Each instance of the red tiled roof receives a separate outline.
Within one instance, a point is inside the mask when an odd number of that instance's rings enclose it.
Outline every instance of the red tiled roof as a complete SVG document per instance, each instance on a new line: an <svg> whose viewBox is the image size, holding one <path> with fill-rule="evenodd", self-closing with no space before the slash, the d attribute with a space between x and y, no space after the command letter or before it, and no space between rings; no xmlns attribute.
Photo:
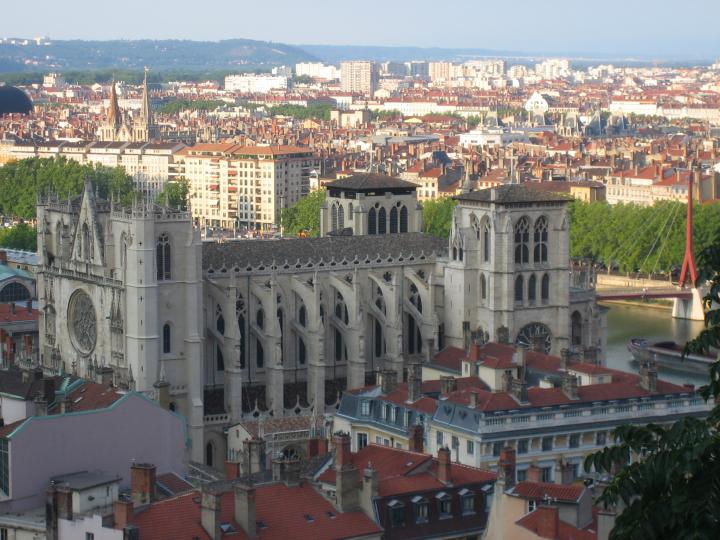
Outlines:
<svg viewBox="0 0 720 540"><path fill-rule="evenodd" d="M37 309L28 309L26 305L21 304L17 304L13 307L12 303L0 303L0 324L27 321L38 321L39 313Z"/></svg>
<svg viewBox="0 0 720 540"><path fill-rule="evenodd" d="M292 489L282 484L274 484L256 488L256 521L265 523L265 527L257 529L256 539L265 540L327 540L342 539L379 533L381 529L361 511L338 513L331 504L307 484ZM131 523L139 529L142 540L183 540L195 537L202 540L207 540L211 538L201 526L199 492L194 491L187 494L157 502L136 514ZM220 522L231 525L236 532L226 534L222 537L249 539L234 519L234 492L228 492L221 495ZM305 519L306 514L313 517L312 523Z"/></svg>
<svg viewBox="0 0 720 540"><path fill-rule="evenodd" d="M548 498L560 501L571 502L576 502L585 490L584 486L549 483L531 482L525 481L519 483L513 488L512 493L526 499L539 500Z"/></svg>
<svg viewBox="0 0 720 540"><path fill-rule="evenodd" d="M115 388L97 383L89 382L85 382L83 385L70 393L69 397L72 403L72 412L102 409L110 406L117 401L122 398L124 394L120 393Z"/></svg>
<svg viewBox="0 0 720 540"><path fill-rule="evenodd" d="M466 351L462 348L449 346L436 353L432 360L430 365L436 365L459 372L460 374L462 366L462 360L466 358Z"/></svg>
<svg viewBox="0 0 720 540"><path fill-rule="evenodd" d="M27 418L25 418L0 427L0 438L3 438L9 435L17 428L27 420Z"/></svg>
<svg viewBox="0 0 720 540"><path fill-rule="evenodd" d="M194 489L192 485L175 473L166 473L156 477L156 482L173 495L190 491Z"/></svg>
<svg viewBox="0 0 720 540"><path fill-rule="evenodd" d="M553 540L597 540L597 533L586 529L579 529L559 519L557 508L546 506L540 506L516 522L520 526L534 533L542 538L549 538ZM543 528L541 522L555 519L557 527L557 533L553 536L548 536L543 533Z"/></svg>

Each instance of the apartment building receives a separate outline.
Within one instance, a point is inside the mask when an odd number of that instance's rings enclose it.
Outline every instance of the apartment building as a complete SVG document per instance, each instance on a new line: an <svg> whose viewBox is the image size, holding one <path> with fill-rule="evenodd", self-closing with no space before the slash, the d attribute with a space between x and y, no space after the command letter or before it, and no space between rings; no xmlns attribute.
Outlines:
<svg viewBox="0 0 720 540"><path fill-rule="evenodd" d="M375 63L367 61L350 61L341 63L341 71L340 78L342 91L361 93L368 95L372 95L377 90L378 84L378 68Z"/></svg>
<svg viewBox="0 0 720 540"><path fill-rule="evenodd" d="M262 94L270 92L272 90L283 90L288 88L288 78L283 75L253 74L243 74L241 75L229 75L225 77L224 86L227 91L243 93L255 93Z"/></svg>
<svg viewBox="0 0 720 540"><path fill-rule="evenodd" d="M200 144L183 149L179 154L182 164L182 173L189 182L189 197L193 218L197 219L201 226L229 229L239 226L266 231L279 225L279 214L281 209L295 204L309 192L312 172L320 172L320 161L310 149L291 146L243 146L230 143L216 144Z"/></svg>

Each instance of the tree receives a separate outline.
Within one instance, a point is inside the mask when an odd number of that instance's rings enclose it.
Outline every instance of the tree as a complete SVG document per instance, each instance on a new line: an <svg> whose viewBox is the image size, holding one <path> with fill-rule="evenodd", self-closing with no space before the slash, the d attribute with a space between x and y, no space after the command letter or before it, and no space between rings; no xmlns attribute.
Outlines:
<svg viewBox="0 0 720 540"><path fill-rule="evenodd" d="M133 181L122 167L113 168L90 164L82 165L74 161L60 158L33 158L10 162L0 168L0 213L7 216L13 216L27 219L35 217L38 194L53 192L63 199L81 194L84 188L85 178L89 179L100 197L107 199L114 195L120 204L128 205L136 194Z"/></svg>
<svg viewBox="0 0 720 540"><path fill-rule="evenodd" d="M320 210L326 199L326 191L322 189L310 193L299 201L292 207L286 208L281 211L281 220L282 226L286 235L306 235L316 237L320 235Z"/></svg>
<svg viewBox="0 0 720 540"><path fill-rule="evenodd" d="M0 246L7 248L29 251L37 251L37 234L36 229L25 223L21 223L13 227L0 229Z"/></svg>
<svg viewBox="0 0 720 540"><path fill-rule="evenodd" d="M452 222L453 210L457 203L452 197L444 197L439 199L429 200L422 203L423 215L423 230L427 233L440 238L449 238Z"/></svg>
<svg viewBox="0 0 720 540"><path fill-rule="evenodd" d="M621 464L629 463L631 456L641 456L639 460L621 468L610 482L599 499L600 503L612 506L620 504L624 507L617 517L611 536L612 540L637 540L667 538L678 539L717 539L720 522L720 404L720 354L711 368L709 384L700 389L703 399L714 399L716 404L706 419L685 417L668 428L654 424L643 426L624 425L613 431L618 444L589 456L584 463L585 470L613 474ZM706 352L720 349L720 248L720 236L714 246L705 250L701 257L701 279L709 278L709 289L703 301L706 309L704 328L697 337L687 345L686 351Z"/></svg>
<svg viewBox="0 0 720 540"><path fill-rule="evenodd" d="M314 83L314 78L308 75L297 75L293 77L293 82L296 84L300 84L309 85Z"/></svg>
<svg viewBox="0 0 720 540"><path fill-rule="evenodd" d="M189 183L187 179L183 177L179 177L174 181L169 181L165 183L163 190L156 198L156 203L163 205L167 203L169 207L187 211L187 201L189 190Z"/></svg>

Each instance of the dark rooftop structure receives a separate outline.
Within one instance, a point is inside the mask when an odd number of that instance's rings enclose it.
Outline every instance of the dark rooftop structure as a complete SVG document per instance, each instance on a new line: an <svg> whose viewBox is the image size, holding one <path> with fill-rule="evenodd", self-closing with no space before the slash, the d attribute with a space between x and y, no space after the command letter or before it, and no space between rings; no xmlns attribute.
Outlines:
<svg viewBox="0 0 720 540"><path fill-rule="evenodd" d="M366 195L381 194L389 192L398 194L411 193L418 189L416 184L386 175L374 173L356 173L349 177L334 181L327 184L326 187L330 192L330 196L336 196L337 191L349 191L362 193Z"/></svg>
<svg viewBox="0 0 720 540"><path fill-rule="evenodd" d="M534 188L531 184L508 184L496 187L475 191L465 194L455 196L456 200L460 201L483 202L493 202L497 204L529 203L552 202L568 202L572 200L572 197L566 194L543 190Z"/></svg>
<svg viewBox="0 0 720 540"><path fill-rule="evenodd" d="M15 87L5 85L7 86L0 86L0 115L18 113L23 114L27 114L31 112L33 108L32 101L26 93Z"/></svg>
<svg viewBox="0 0 720 540"><path fill-rule="evenodd" d="M224 268L228 271L248 271L265 265L269 271L274 264L279 271L285 269L294 271L320 263L325 265L342 267L343 260L347 263L345 267L352 268L355 260L360 264L375 264L386 261L391 257L395 262L401 257L407 260L429 258L438 253L444 253L447 248L447 240L420 233L408 233L400 235L341 236L332 236L317 238L298 238L275 240L243 240L220 243L210 242L203 243L203 271L219 272Z"/></svg>

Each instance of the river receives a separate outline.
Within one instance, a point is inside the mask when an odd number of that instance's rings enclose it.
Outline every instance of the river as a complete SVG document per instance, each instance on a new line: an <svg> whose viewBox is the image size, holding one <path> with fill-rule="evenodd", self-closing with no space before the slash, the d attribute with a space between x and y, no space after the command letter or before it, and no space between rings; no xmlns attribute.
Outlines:
<svg viewBox="0 0 720 540"><path fill-rule="evenodd" d="M703 323L699 321L691 321L672 318L669 310L638 306L622 305L609 303L608 322L607 350L606 363L608 367L629 371L637 372L638 366L631 362L632 357L626 346L631 337L644 337L652 341L672 340L682 344L695 337L703 327ZM659 376L663 379L680 384L685 383L691 383L699 386L707 382L707 378L690 374L674 372L660 369Z"/></svg>

